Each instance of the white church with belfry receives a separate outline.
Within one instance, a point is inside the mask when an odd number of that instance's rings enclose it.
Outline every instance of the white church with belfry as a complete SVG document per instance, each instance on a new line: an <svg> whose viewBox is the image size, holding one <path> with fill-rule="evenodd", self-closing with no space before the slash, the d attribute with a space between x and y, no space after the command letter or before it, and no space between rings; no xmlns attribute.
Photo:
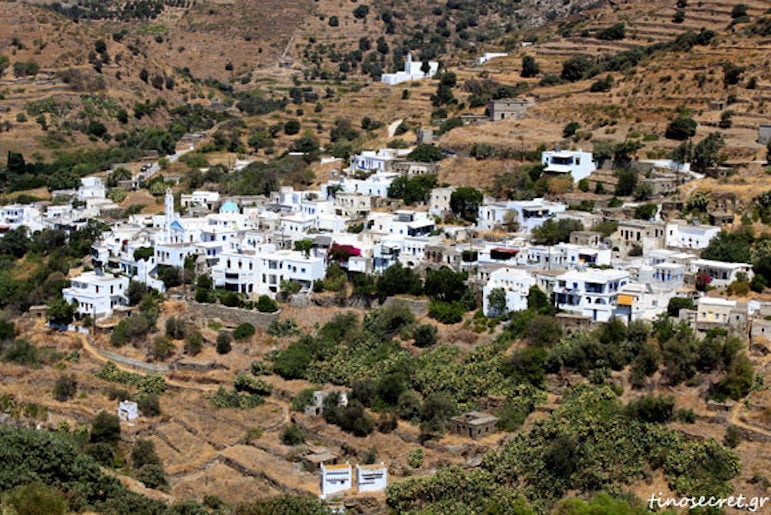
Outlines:
<svg viewBox="0 0 771 515"><path fill-rule="evenodd" d="M438 73L439 65L438 61L426 61L428 69L427 71L423 61L413 61L412 54L413 53L409 52L405 63L404 70L399 72L382 74L381 78L381 82L391 85L394 85L410 81L434 77Z"/></svg>

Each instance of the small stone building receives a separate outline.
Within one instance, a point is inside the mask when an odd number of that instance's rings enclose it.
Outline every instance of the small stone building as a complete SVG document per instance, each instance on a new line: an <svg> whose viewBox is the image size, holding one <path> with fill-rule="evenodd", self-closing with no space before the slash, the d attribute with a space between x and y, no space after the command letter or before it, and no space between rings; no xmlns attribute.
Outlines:
<svg viewBox="0 0 771 515"><path fill-rule="evenodd" d="M477 439L496 432L496 425L499 419L496 417L487 413L473 411L449 419L450 428L450 432L466 437Z"/></svg>
<svg viewBox="0 0 771 515"><path fill-rule="evenodd" d="M490 100L489 111L490 120L494 121L498 121L506 119L519 119L524 117L528 108L534 104L532 100L521 98L506 98L500 99Z"/></svg>
<svg viewBox="0 0 771 515"><path fill-rule="evenodd" d="M767 145L771 140L771 124L760 124L758 128L758 142L762 145Z"/></svg>
<svg viewBox="0 0 771 515"><path fill-rule="evenodd" d="M120 401L118 408L118 417L120 420L129 421L137 419L139 417L138 412L138 405L136 402L128 401Z"/></svg>
<svg viewBox="0 0 771 515"><path fill-rule="evenodd" d="M340 457L335 453L331 451L326 447L308 446L308 450L301 456L301 460L308 470L320 470L321 465L337 465Z"/></svg>

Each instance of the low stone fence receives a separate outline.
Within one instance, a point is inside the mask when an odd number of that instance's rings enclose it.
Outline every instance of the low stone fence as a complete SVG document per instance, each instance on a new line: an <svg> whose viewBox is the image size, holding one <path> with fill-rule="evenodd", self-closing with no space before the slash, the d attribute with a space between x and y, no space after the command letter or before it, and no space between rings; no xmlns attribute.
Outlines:
<svg viewBox="0 0 771 515"><path fill-rule="evenodd" d="M281 310L273 313L262 313L258 311L224 306L217 304L209 304L193 302L188 302L188 315L195 320L216 319L220 319L223 323L231 325L239 325L243 323L249 323L256 327L265 328L273 321L277 319Z"/></svg>

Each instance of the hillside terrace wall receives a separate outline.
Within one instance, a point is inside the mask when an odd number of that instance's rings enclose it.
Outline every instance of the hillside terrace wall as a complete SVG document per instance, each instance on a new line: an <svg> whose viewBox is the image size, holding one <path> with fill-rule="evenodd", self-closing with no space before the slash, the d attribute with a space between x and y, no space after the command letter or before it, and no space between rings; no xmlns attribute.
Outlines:
<svg viewBox="0 0 771 515"><path fill-rule="evenodd" d="M220 319L224 324L233 325L239 325L243 323L249 323L256 327L265 328L274 320L278 318L280 311L273 313L262 313L255 310L250 310L225 306L214 304L205 304L194 302L188 302L188 309L189 315L194 319Z"/></svg>

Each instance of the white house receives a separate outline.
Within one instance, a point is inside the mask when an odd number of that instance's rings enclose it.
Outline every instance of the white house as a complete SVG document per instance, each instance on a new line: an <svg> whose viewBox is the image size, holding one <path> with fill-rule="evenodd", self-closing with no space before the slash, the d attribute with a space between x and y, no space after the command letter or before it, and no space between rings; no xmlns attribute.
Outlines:
<svg viewBox="0 0 771 515"><path fill-rule="evenodd" d="M41 210L38 205L33 205L12 204L0 207L0 231L4 231L10 229L16 229L20 226L26 226L31 233L44 228Z"/></svg>
<svg viewBox="0 0 771 515"><path fill-rule="evenodd" d="M339 186L343 191L351 193L358 193L377 197L388 198L388 190L391 184L400 174L394 173L376 173L364 179L359 179L343 178L338 182L331 183L332 186Z"/></svg>
<svg viewBox="0 0 771 515"><path fill-rule="evenodd" d="M520 232L529 232L542 224L557 213L563 212L568 208L565 204L549 201L542 198L537 198L529 201L490 202L486 201L479 207L477 225L480 230L491 230L506 223L510 218L517 222Z"/></svg>
<svg viewBox="0 0 771 515"><path fill-rule="evenodd" d="M315 282L324 278L326 271L324 258L311 255L306 257L302 252L287 250L276 250L275 245L261 245L255 250L230 250L222 252L217 263L212 268L212 278L216 287L253 296L266 295L273 297L278 293L282 281L293 281L310 290Z"/></svg>
<svg viewBox="0 0 771 515"><path fill-rule="evenodd" d="M391 164L397 158L396 149L380 149L376 151L368 150L364 150L350 157L350 167L352 171L359 171L381 173L389 172Z"/></svg>
<svg viewBox="0 0 771 515"><path fill-rule="evenodd" d="M77 191L77 196L78 200L85 201L89 199L104 199L106 196L106 188L104 183L100 177L85 177L81 179L81 185Z"/></svg>
<svg viewBox="0 0 771 515"><path fill-rule="evenodd" d="M411 52L409 52L405 63L404 70L394 73L386 73L381 75L381 82L385 83L389 85L394 85L409 81L424 79L433 77L438 71L439 63L435 61L428 61L429 71L423 71L423 61L413 61Z"/></svg>
<svg viewBox="0 0 771 515"><path fill-rule="evenodd" d="M504 290L506 298L506 307L507 311L521 311L527 309L527 297L530 288L536 284L535 278L529 271L521 269L508 267L504 267L491 272L487 283L483 289L483 312L489 316L495 316L500 313L492 313L490 307L488 297L493 290L499 288Z"/></svg>
<svg viewBox="0 0 771 515"><path fill-rule="evenodd" d="M508 56L508 53L487 52L480 56L477 60L477 64L481 65L486 63L492 59Z"/></svg>
<svg viewBox="0 0 771 515"><path fill-rule="evenodd" d="M198 208L205 208L211 211L220 201L220 196L218 192L206 191L194 191L189 194L182 194L180 198L180 203L183 208L197 207Z"/></svg>
<svg viewBox="0 0 771 515"><path fill-rule="evenodd" d="M752 265L747 263L733 263L702 259L696 259L691 264L693 271L698 274L704 273L709 275L712 279L711 286L725 286L739 279L739 274L744 274L745 280L749 280L753 277Z"/></svg>
<svg viewBox="0 0 771 515"><path fill-rule="evenodd" d="M680 223L667 223L665 229L665 242L667 247L686 249L705 249L713 238L719 234L721 228L707 225L691 225Z"/></svg>
<svg viewBox="0 0 771 515"><path fill-rule="evenodd" d="M372 213L368 222L368 226L372 232L384 234L392 234L406 236L423 236L432 232L435 228L435 221L426 212L407 210L400 210L393 213Z"/></svg>
<svg viewBox="0 0 771 515"><path fill-rule="evenodd" d="M129 284L129 279L121 275L105 274L100 271L85 272L71 280L71 286L62 290L63 297L66 302L76 304L76 309L79 314L92 316L96 319L108 317L112 314L114 307L128 304L127 292Z"/></svg>
<svg viewBox="0 0 771 515"><path fill-rule="evenodd" d="M556 283L553 290L553 297L554 305L563 310L579 314L590 318L594 321L603 322L609 321L612 317L617 304L619 290L629 282L629 275L627 271L611 269L592 269L584 271L572 270L556 277Z"/></svg>
<svg viewBox="0 0 771 515"><path fill-rule="evenodd" d="M352 489L352 469L349 463L336 465L332 464L328 465L322 463L320 466L320 487L321 493L320 497L324 499L333 494L346 491Z"/></svg>
<svg viewBox="0 0 771 515"><path fill-rule="evenodd" d="M588 265L606 266L611 264L612 251L608 249L584 246L566 243L562 243L552 246L531 246L526 249L526 265L549 270L573 268Z"/></svg>
<svg viewBox="0 0 771 515"><path fill-rule="evenodd" d="M644 265L639 268L637 280L642 283L648 284L660 290L674 291L682 287L684 283L684 278L686 269L685 265L678 263L660 262L653 265Z"/></svg>
<svg viewBox="0 0 771 515"><path fill-rule="evenodd" d="M575 183L587 177L596 170L596 166L594 162L592 153L583 151L579 149L578 151L567 151L559 150L542 152L541 162L545 166L544 173L548 174L564 176L571 175Z"/></svg>
<svg viewBox="0 0 771 515"><path fill-rule="evenodd" d="M381 462L380 464L362 465L356 465L357 488L359 492L363 492L382 491L386 489L387 485L387 466Z"/></svg>
<svg viewBox="0 0 771 515"><path fill-rule="evenodd" d="M653 287L652 285L641 282L629 283L619 289L616 311L614 315L628 323L632 321L641 320L653 321L666 311L669 301L675 294L674 290L665 291Z"/></svg>

